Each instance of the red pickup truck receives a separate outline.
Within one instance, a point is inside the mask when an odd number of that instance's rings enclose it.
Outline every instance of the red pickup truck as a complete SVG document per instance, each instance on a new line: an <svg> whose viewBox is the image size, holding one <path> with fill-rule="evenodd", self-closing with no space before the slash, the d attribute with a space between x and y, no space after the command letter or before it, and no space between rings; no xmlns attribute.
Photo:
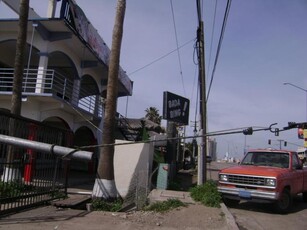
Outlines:
<svg viewBox="0 0 307 230"><path fill-rule="evenodd" d="M274 203L276 210L280 213L286 213L290 211L292 204L292 198L297 194L302 193L304 202L307 202L307 169L305 170L296 152L285 150L258 149L247 152L243 159L238 166L227 168L220 171L219 174L218 191L221 193L224 203L229 206L237 204L242 200L247 200L253 202L267 202Z"/></svg>

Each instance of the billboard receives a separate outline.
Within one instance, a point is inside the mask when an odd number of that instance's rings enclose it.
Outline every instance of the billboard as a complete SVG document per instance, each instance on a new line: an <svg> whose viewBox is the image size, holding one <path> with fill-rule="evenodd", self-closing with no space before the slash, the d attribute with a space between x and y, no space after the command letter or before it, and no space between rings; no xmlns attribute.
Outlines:
<svg viewBox="0 0 307 230"><path fill-rule="evenodd" d="M163 95L163 119L179 123L181 125L188 125L189 121L189 106L190 102L188 99L172 93L165 91Z"/></svg>
<svg viewBox="0 0 307 230"><path fill-rule="evenodd" d="M102 61L108 66L110 55L110 50L102 38L99 34L96 28L94 28L92 24L88 19L82 9L77 5L75 0L63 0L61 10L61 18L66 19L66 22L70 24L81 38L99 58ZM119 80L126 89L131 96L132 94L132 82L124 70L120 66L119 73Z"/></svg>

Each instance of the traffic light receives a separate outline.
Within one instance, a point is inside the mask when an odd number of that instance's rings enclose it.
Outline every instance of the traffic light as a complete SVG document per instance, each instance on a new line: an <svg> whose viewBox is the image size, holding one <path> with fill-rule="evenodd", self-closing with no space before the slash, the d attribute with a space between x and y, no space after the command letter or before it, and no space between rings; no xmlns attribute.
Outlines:
<svg viewBox="0 0 307 230"><path fill-rule="evenodd" d="M253 128L251 127L248 128L243 130L243 134L246 135L252 135L253 133Z"/></svg>
<svg viewBox="0 0 307 230"><path fill-rule="evenodd" d="M271 145L271 139L269 139L268 142L269 145Z"/></svg>
<svg viewBox="0 0 307 230"><path fill-rule="evenodd" d="M293 129L291 128L296 128L298 124L295 122L288 122L288 126L283 128L285 129L283 130Z"/></svg>
<svg viewBox="0 0 307 230"><path fill-rule="evenodd" d="M275 133L274 131L275 135L275 136L279 136L279 128L275 128Z"/></svg>

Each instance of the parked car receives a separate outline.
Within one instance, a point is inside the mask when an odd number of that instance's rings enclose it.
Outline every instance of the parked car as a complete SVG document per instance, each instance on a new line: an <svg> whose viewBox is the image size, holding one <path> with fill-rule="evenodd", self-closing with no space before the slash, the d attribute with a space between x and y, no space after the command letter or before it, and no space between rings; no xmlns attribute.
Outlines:
<svg viewBox="0 0 307 230"><path fill-rule="evenodd" d="M307 202L307 169L304 169L300 160L296 152L279 150L263 149L249 151L239 165L221 170L219 174L218 191L221 193L224 203L229 206L238 204L240 200L245 200L253 202L272 203L275 205L276 210L280 213L286 213L290 211L292 204L292 198L297 194L302 193L304 202Z"/></svg>

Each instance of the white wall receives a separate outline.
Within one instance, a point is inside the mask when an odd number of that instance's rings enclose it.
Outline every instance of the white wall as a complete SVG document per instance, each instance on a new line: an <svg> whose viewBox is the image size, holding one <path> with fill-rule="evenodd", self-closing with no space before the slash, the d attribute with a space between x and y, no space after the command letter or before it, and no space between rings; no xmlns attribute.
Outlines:
<svg viewBox="0 0 307 230"><path fill-rule="evenodd" d="M114 164L115 180L116 186L119 193L122 197L126 197L129 190L129 188L133 188L136 180L137 173L144 175L146 173L148 179L151 172L154 150L153 144L139 144L119 145L115 146ZM123 141L117 140L116 143L130 143L127 141Z"/></svg>

